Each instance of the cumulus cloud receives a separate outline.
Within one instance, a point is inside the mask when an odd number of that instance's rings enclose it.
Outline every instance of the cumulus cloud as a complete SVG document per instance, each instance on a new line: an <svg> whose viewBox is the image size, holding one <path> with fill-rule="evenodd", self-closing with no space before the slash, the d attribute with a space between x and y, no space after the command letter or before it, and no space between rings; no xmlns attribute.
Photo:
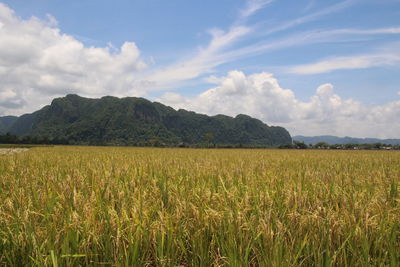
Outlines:
<svg viewBox="0 0 400 267"><path fill-rule="evenodd" d="M158 100L177 108L185 108L212 115L223 113L233 116L241 113L248 114L260 119L269 124L285 126L292 134L314 135L321 134L349 135L361 137L373 136L384 138L397 137L400 130L400 124L397 119L400 115L400 100L379 106L367 106L358 101L351 99L344 99L335 94L333 84L324 84L318 87L314 95L307 101L302 101L297 98L292 90L281 88L277 79L270 73L259 73L247 75L239 71L232 71L223 77L213 77L207 80L216 83L216 86L192 98L185 97L176 93L166 93Z"/></svg>
<svg viewBox="0 0 400 267"><path fill-rule="evenodd" d="M0 78L1 82L0 93L0 114L16 114L37 108L50 102L52 98L70 93L77 93L88 96L100 96L109 94L116 95L141 95L135 86L136 74L146 67L145 63L140 59L140 52L135 43L129 42L124 43L120 49L115 50L111 46L103 47L87 47L70 35L64 34L56 27L58 21L49 14L46 21L33 17L25 21L15 15L13 11L5 5L0 2ZM29 102L29 107L25 106Z"/></svg>

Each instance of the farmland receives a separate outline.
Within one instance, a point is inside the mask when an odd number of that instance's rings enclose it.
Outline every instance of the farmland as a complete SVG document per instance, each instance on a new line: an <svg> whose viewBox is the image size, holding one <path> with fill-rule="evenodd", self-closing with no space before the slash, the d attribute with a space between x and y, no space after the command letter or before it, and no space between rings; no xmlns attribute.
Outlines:
<svg viewBox="0 0 400 267"><path fill-rule="evenodd" d="M0 155L0 265L13 266L29 265L48 266L103 265L114 266L285 266L400 266L400 153L393 151L338 151L199 149L176 149L56 146L52 147L35 147L21 153Z"/></svg>

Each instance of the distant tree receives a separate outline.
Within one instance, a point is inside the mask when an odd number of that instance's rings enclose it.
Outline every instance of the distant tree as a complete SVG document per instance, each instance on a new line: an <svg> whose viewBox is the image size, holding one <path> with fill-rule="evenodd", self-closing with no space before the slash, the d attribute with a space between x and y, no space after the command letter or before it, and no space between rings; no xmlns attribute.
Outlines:
<svg viewBox="0 0 400 267"><path fill-rule="evenodd" d="M281 145L277 148L284 149L292 149L296 147L292 144L283 144L285 145Z"/></svg>
<svg viewBox="0 0 400 267"><path fill-rule="evenodd" d="M293 141L293 144L294 148L299 149L306 149L309 147L303 142L297 141Z"/></svg>
<svg viewBox="0 0 400 267"><path fill-rule="evenodd" d="M330 147L330 145L328 143L324 142L319 142L315 144L314 147L314 148L321 149L326 149Z"/></svg>
<svg viewBox="0 0 400 267"><path fill-rule="evenodd" d="M374 149L381 149L383 146L383 144L381 143L374 143L373 146Z"/></svg>
<svg viewBox="0 0 400 267"><path fill-rule="evenodd" d="M329 145L329 149L340 149L340 146L337 144L331 144L333 145Z"/></svg>
<svg viewBox="0 0 400 267"><path fill-rule="evenodd" d="M357 144L347 143L349 144L345 144L344 147L347 149L351 149L358 148L358 145Z"/></svg>

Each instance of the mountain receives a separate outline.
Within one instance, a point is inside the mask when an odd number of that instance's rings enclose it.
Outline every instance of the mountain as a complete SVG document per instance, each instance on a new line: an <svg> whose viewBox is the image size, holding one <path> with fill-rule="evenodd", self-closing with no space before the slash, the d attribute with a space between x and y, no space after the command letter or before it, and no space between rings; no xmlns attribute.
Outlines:
<svg viewBox="0 0 400 267"><path fill-rule="evenodd" d="M19 118L15 116L6 116L4 117L0 117L0 134L2 134L6 133L9 129L9 127Z"/></svg>
<svg viewBox="0 0 400 267"><path fill-rule="evenodd" d="M205 143L254 145L267 146L277 146L283 144L290 144L292 140L290 134L282 127L269 126L258 120L245 115L239 115L234 118L222 115L209 116L181 109L177 110L156 102L151 102L143 98L128 97L120 98L108 96L97 99L84 98L77 95L68 95L64 97L54 99L51 104L31 114L25 114L15 120L8 128L11 133L20 136L46 137L52 140L58 140L64 143L74 144L109 145L176 145L180 143L196 144Z"/></svg>
<svg viewBox="0 0 400 267"><path fill-rule="evenodd" d="M315 144L320 142L324 142L330 144L367 144L380 143L394 145L399 145L400 143L400 139L386 139L368 138L364 138L342 137L332 136L326 135L328 136L315 136L311 137L301 136L295 136L294 135L293 140L303 142L306 144Z"/></svg>

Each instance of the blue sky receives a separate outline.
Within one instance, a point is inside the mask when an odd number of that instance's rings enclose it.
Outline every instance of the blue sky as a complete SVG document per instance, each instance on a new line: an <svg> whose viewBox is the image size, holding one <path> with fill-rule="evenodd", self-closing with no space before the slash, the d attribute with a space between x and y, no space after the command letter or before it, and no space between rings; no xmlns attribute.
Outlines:
<svg viewBox="0 0 400 267"><path fill-rule="evenodd" d="M0 115L28 113L50 102L52 98L74 93L90 97L99 97L103 95L130 96L141 96L179 108L185 108L212 115L222 113L234 116L241 112L258 118L269 124L285 126L293 134L315 135L328 134L364 137L400 137L400 11L400 0L298 0L205 0L199 1L177 0L166 1L156 0L118 1L95 0L76 1L15 0L0 2L0 76L4 82L0 89Z"/></svg>

